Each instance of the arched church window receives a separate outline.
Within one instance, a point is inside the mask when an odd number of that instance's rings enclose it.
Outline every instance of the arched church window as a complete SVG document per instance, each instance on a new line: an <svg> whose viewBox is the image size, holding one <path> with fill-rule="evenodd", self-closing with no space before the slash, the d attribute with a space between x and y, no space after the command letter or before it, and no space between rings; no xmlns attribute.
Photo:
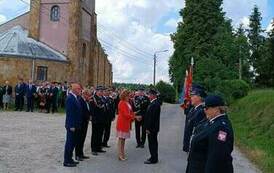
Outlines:
<svg viewBox="0 0 274 173"><path fill-rule="evenodd" d="M53 21L59 21L60 19L60 7L56 5L54 5L51 9L50 20Z"/></svg>

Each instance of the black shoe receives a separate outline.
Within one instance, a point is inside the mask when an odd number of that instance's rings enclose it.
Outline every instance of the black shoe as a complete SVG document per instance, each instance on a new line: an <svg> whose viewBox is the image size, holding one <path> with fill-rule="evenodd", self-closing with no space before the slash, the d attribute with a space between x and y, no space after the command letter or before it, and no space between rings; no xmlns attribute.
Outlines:
<svg viewBox="0 0 274 173"><path fill-rule="evenodd" d="M96 152L92 152L92 155L97 156L98 156L98 153Z"/></svg>
<svg viewBox="0 0 274 173"><path fill-rule="evenodd" d="M90 157L84 155L80 157L83 159L89 159Z"/></svg>
<svg viewBox="0 0 274 173"><path fill-rule="evenodd" d="M76 167L76 164L74 163L63 163L63 166L66 167Z"/></svg>
<svg viewBox="0 0 274 173"><path fill-rule="evenodd" d="M143 163L145 164L154 164L158 163L158 161L154 161L148 160Z"/></svg>
<svg viewBox="0 0 274 173"><path fill-rule="evenodd" d="M101 149L101 150L96 151L100 153L105 153L107 151Z"/></svg>
<svg viewBox="0 0 274 173"><path fill-rule="evenodd" d="M144 148L144 147L143 143L141 146L140 144L140 148Z"/></svg>
<svg viewBox="0 0 274 173"><path fill-rule="evenodd" d="M78 164L80 163L78 161L74 161L71 163Z"/></svg>
<svg viewBox="0 0 274 173"><path fill-rule="evenodd" d="M79 161L83 161L84 159L82 157L76 156L75 160Z"/></svg>
<svg viewBox="0 0 274 173"><path fill-rule="evenodd" d="M136 148L140 148L142 146L139 144L137 144Z"/></svg>
<svg viewBox="0 0 274 173"><path fill-rule="evenodd" d="M105 148L109 148L111 147L106 144L105 144L101 146Z"/></svg>

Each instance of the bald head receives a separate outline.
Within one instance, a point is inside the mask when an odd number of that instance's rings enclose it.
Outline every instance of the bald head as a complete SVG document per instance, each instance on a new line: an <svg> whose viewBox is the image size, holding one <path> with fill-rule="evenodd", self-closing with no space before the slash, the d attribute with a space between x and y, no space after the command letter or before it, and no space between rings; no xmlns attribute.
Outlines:
<svg viewBox="0 0 274 173"><path fill-rule="evenodd" d="M71 84L71 89L74 94L79 96L80 95L81 95L82 88L81 88L80 84L76 83L72 83L74 84Z"/></svg>

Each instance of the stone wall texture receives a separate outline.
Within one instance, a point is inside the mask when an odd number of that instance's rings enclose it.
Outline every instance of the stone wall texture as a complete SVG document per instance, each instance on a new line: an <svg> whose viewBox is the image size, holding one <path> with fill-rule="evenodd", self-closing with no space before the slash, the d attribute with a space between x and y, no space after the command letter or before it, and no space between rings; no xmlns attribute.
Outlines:
<svg viewBox="0 0 274 173"><path fill-rule="evenodd" d="M0 57L0 84L4 84L4 83L7 79L14 87L18 80L18 78L22 78L26 81L27 81L32 78L32 74L33 62L31 59L27 59L19 57ZM34 60L34 81L36 81L37 77L37 67L40 66L44 66L48 68L47 79L49 81L55 81L62 82L67 80L67 70L68 64L63 62L48 61L40 60Z"/></svg>
<svg viewBox="0 0 274 173"><path fill-rule="evenodd" d="M68 33L67 53L68 63L48 61L35 60L35 69L39 66L44 66L48 67L48 81L56 81L61 82L66 81L73 82L71 81L79 82L84 85L97 86L97 85L110 86L112 85L113 76L111 63L109 62L108 57L97 38L97 16L95 12L90 13L91 17L85 17L91 19L90 27L84 26L90 29L90 39L85 39L89 35L86 33L84 38L82 33L83 27L82 15L83 11L81 7L85 7L80 0L71 0L68 6ZM6 80L8 80L13 84L17 83L18 77L21 77L25 80L29 80L32 75L32 66L33 60L19 57L0 57L0 86ZM45 3L50 0L31 0L31 8L30 12L20 18L20 20L10 21L1 26L0 29L7 30L14 26L15 21L19 25L26 25L26 19L29 19L29 36L39 41L41 35L40 32L44 30L39 27L44 27L40 22L40 12L42 9L41 3ZM92 9L95 3L94 0L90 0L93 5L89 8ZM47 43L44 39L44 44L51 45ZM69 0L61 0L66 2ZM57 2L62 1L58 0Z"/></svg>

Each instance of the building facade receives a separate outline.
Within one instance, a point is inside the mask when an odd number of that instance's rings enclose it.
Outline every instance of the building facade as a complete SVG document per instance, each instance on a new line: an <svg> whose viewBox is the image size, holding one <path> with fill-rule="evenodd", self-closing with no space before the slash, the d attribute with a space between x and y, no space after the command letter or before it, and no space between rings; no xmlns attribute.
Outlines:
<svg viewBox="0 0 274 173"><path fill-rule="evenodd" d="M7 80L15 84L19 77L26 80L31 79L35 81L41 81L45 80L52 81L74 81L82 83L84 85L90 85L95 86L97 85L112 86L112 66L107 57L97 38L97 17L95 11L95 0L31 0L30 11L4 24L0 25L0 84ZM21 53L28 49L29 53Z"/></svg>

